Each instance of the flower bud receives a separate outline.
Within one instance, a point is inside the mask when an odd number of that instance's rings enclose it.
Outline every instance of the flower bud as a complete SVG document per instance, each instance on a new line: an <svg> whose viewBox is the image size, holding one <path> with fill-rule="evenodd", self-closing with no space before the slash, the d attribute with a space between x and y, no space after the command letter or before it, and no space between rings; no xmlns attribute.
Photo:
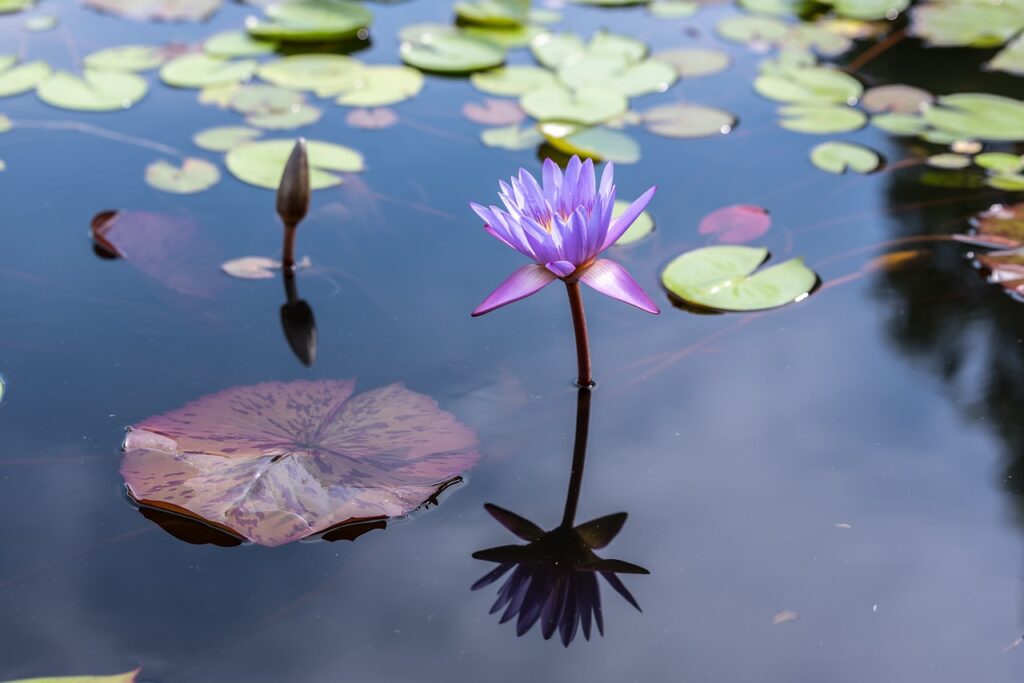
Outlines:
<svg viewBox="0 0 1024 683"><path fill-rule="evenodd" d="M306 148L305 138L298 138L287 162L278 189L276 203L277 212L285 224L289 226L295 226L304 218L308 210L310 201L309 169Z"/></svg>

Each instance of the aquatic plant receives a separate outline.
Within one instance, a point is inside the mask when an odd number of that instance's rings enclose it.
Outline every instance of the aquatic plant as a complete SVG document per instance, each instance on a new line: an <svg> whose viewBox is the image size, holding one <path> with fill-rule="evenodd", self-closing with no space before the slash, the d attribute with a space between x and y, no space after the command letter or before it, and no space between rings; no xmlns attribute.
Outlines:
<svg viewBox="0 0 1024 683"><path fill-rule="evenodd" d="M295 235L298 223L307 215L310 201L309 167L304 138L298 138L286 163L279 185L276 200L276 210L284 225L285 231L282 255L282 267L286 275L292 273L295 267L294 249Z"/></svg>
<svg viewBox="0 0 1024 683"><path fill-rule="evenodd" d="M654 195L655 187L648 189L619 216L613 219L616 189L613 180L614 169L610 162L605 168L598 186L592 161L572 156L564 172L549 158L543 164L542 184L523 168L508 184L500 182L499 197L507 210L471 203L471 208L484 221L486 230L496 238L536 262L518 269L487 297L471 314L477 316L532 295L558 278L565 283L572 313L578 356L578 385L593 385L588 338L580 282L607 296L628 303L653 314L659 313L658 307L622 266L599 256L625 232L643 211Z"/></svg>

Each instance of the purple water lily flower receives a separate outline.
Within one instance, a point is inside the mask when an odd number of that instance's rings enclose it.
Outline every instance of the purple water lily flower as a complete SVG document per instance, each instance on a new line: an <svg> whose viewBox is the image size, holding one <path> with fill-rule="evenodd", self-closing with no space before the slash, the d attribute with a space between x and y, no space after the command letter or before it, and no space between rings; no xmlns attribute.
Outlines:
<svg viewBox="0 0 1024 683"><path fill-rule="evenodd" d="M543 163L542 185L526 170L520 169L518 177L511 178L511 185L501 182L499 196L506 210L471 203L471 208L484 222L489 233L535 262L518 269L481 303L471 315L478 316L531 295L559 278L572 287L581 282L607 296L626 302L653 314L659 314L658 307L622 266L611 260L599 258L600 254L616 242L638 217L652 198L656 188L652 187L631 204L616 220L612 218L615 195L612 163L606 165L598 187L592 160L582 161L574 155L563 173L550 158Z"/></svg>

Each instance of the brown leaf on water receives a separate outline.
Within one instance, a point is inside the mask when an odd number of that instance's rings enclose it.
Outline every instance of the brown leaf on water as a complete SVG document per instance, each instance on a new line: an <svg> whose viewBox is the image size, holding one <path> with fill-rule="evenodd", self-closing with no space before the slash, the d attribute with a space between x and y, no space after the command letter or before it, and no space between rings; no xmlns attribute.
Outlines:
<svg viewBox="0 0 1024 683"><path fill-rule="evenodd" d="M925 250L899 250L880 255L872 259L865 265L864 269L868 271L882 271L891 272L926 259L930 257L930 253Z"/></svg>
<svg viewBox="0 0 1024 683"><path fill-rule="evenodd" d="M776 625L797 620L799 617L798 613L788 610L782 610L775 615L771 624Z"/></svg>

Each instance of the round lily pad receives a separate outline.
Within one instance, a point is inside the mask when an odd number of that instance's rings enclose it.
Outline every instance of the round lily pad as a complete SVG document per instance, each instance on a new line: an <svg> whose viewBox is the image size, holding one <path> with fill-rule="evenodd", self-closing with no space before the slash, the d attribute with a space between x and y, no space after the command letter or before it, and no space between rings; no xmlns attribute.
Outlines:
<svg viewBox="0 0 1024 683"><path fill-rule="evenodd" d="M582 127L571 124L555 123L541 123L539 129L551 146L566 154L590 158L599 161L609 161L617 163L630 164L639 161L641 154L640 146L635 139L623 132L601 127Z"/></svg>
<svg viewBox="0 0 1024 683"><path fill-rule="evenodd" d="M580 37L572 33L544 33L535 37L530 44L531 52L537 61L548 68L556 68L567 59L581 55L587 50L586 45Z"/></svg>
<svg viewBox="0 0 1024 683"><path fill-rule="evenodd" d="M723 110L696 104L680 103L655 107L643 113L643 123L649 132L667 137L680 138L697 138L728 134L735 127L737 120L732 114Z"/></svg>
<svg viewBox="0 0 1024 683"><path fill-rule="evenodd" d="M229 101L229 106L236 111L248 115L272 114L289 112L304 104L306 98L299 92L271 85L257 84L248 84L239 87L233 91Z"/></svg>
<svg viewBox="0 0 1024 683"><path fill-rule="evenodd" d="M524 24L527 20L529 5L529 0L464 0L455 3L454 10L457 18L461 22L492 27L515 28Z"/></svg>
<svg viewBox="0 0 1024 683"><path fill-rule="evenodd" d="M207 19L220 7L222 0L82 0L83 5L97 11L139 21L199 21Z"/></svg>
<svg viewBox="0 0 1024 683"><path fill-rule="evenodd" d="M726 52L714 49L700 48L676 48L660 51L654 54L654 58L673 67L681 79L685 79L709 76L725 70L730 65L730 57Z"/></svg>
<svg viewBox="0 0 1024 683"><path fill-rule="evenodd" d="M314 105L303 104L286 111L251 115L246 118L246 123L254 127L270 130L289 130L313 124L320 120L322 116L322 110Z"/></svg>
<svg viewBox="0 0 1024 683"><path fill-rule="evenodd" d="M583 88L575 90L560 86L554 86L531 91L521 97L520 106L530 115L540 121L558 121L576 123L584 125L596 125L619 116L628 110L628 100L623 95L600 88Z"/></svg>
<svg viewBox="0 0 1024 683"><path fill-rule="evenodd" d="M755 311L775 308L804 299L814 288L817 282L817 275L803 264L802 259L796 258L762 270L757 270L768 258L768 249L733 245L721 245L701 248L683 254L673 260L662 272L661 279L664 286L672 295L692 306L718 311Z"/></svg>
<svg viewBox="0 0 1024 683"><path fill-rule="evenodd" d="M901 114L917 114L927 105L934 101L934 96L929 92L919 88L902 84L888 84L870 88L864 93L861 103L866 110L873 113L887 112Z"/></svg>
<svg viewBox="0 0 1024 683"><path fill-rule="evenodd" d="M716 24L716 32L723 38L730 41L743 44L766 43L774 43L784 38L790 31L789 25L783 21L770 17L764 17L744 15L730 16Z"/></svg>
<svg viewBox="0 0 1024 683"><path fill-rule="evenodd" d="M805 104L854 104L863 92L863 86L854 78L834 68L819 66L790 68L769 73L762 73L754 82L755 90L763 96L781 102Z"/></svg>
<svg viewBox="0 0 1024 683"><path fill-rule="evenodd" d="M990 152L979 154L973 158L974 163L980 167L998 173L1015 173L1024 168L1024 157L1007 153Z"/></svg>
<svg viewBox="0 0 1024 683"><path fill-rule="evenodd" d="M85 56L84 65L87 69L128 72L138 72L147 71L158 67L165 62L164 52L159 47L146 45L127 45L103 49Z"/></svg>
<svg viewBox="0 0 1024 683"><path fill-rule="evenodd" d="M148 184L157 189L176 194L191 194L203 191L215 185L220 180L220 172L214 164L202 159L192 157L184 159L180 167L166 160L159 160L148 165L145 172L145 179Z"/></svg>
<svg viewBox="0 0 1024 683"><path fill-rule="evenodd" d="M634 243L646 237L654 231L655 227L655 223L649 212L645 210L641 213L630 227L619 238L615 243L615 246L623 246ZM613 219L618 217L624 213L626 209L630 206L631 202L624 200L618 200L614 203L613 210Z"/></svg>
<svg viewBox="0 0 1024 683"><path fill-rule="evenodd" d="M532 25L528 25L512 28L502 28L477 25L460 25L459 30L462 34L489 42L506 50L528 46L531 40L545 31L543 27Z"/></svg>
<svg viewBox="0 0 1024 683"><path fill-rule="evenodd" d="M222 59L260 56L274 53L277 46L275 42L256 39L245 32L236 30L218 33L206 39L203 43L203 51L209 56Z"/></svg>
<svg viewBox="0 0 1024 683"><path fill-rule="evenodd" d="M252 37L263 40L285 42L314 42L337 41L363 36L373 19L372 13L359 3L346 0L292 0L287 2L279 2L268 5L265 9L267 21L247 21L246 29Z"/></svg>
<svg viewBox="0 0 1024 683"><path fill-rule="evenodd" d="M876 127L891 134L901 136L916 135L924 131L928 128L928 124L922 116L915 114L884 113L874 115L871 119L871 124Z"/></svg>
<svg viewBox="0 0 1024 683"><path fill-rule="evenodd" d="M259 68L259 76L263 80L281 87L300 90L309 90L327 93L343 90L357 80L365 67L360 61L347 56L331 54L299 54L285 57L265 63Z"/></svg>
<svg viewBox="0 0 1024 683"><path fill-rule="evenodd" d="M262 136L263 132L253 128L241 126L226 126L211 128L200 132L193 136L193 141L196 146L209 151L225 152L237 146L254 140Z"/></svg>
<svg viewBox="0 0 1024 683"><path fill-rule="evenodd" d="M236 83L248 80L256 71L258 63L253 60L230 61L214 58L201 53L192 53L177 57L166 63L160 70L160 77L168 85L181 88L203 88L211 86Z"/></svg>
<svg viewBox="0 0 1024 683"><path fill-rule="evenodd" d="M944 153L930 156L927 160L927 164L935 168L950 169L961 169L966 168L971 165L971 158L965 155L952 153Z"/></svg>
<svg viewBox="0 0 1024 683"><path fill-rule="evenodd" d="M0 0L0 15L18 12L31 8L34 5L33 0Z"/></svg>
<svg viewBox="0 0 1024 683"><path fill-rule="evenodd" d="M830 173L843 174L848 170L862 174L870 173L878 169L882 162L881 157L874 151L866 147L856 144L837 141L827 141L816 146L811 150L810 157L813 164L820 169Z"/></svg>
<svg viewBox="0 0 1024 683"><path fill-rule="evenodd" d="M541 144L544 140L543 135L533 126L522 127L513 125L486 129L481 132L481 140L486 146L516 151L534 148Z"/></svg>
<svg viewBox="0 0 1024 683"><path fill-rule="evenodd" d="M1024 140L1024 102L1006 97L981 93L964 93L940 97L936 103L924 108L923 115L930 125L942 132L952 136L982 140L1003 141L1017 141Z"/></svg>
<svg viewBox="0 0 1024 683"><path fill-rule="evenodd" d="M284 139L252 142L235 147L227 153L226 164L229 171L238 179L250 184L270 189L277 189L287 161L295 144L295 139ZM334 143L307 140L307 150L309 165L309 181L312 189L320 189L337 185L343 181L337 172L358 172L364 169L363 156L354 150Z"/></svg>
<svg viewBox="0 0 1024 683"><path fill-rule="evenodd" d="M356 79L350 82L340 93L336 100L339 105L361 107L379 107L396 104L417 95L423 89L424 77L420 71L406 66L379 66L375 65L363 68Z"/></svg>
<svg viewBox="0 0 1024 683"><path fill-rule="evenodd" d="M51 67L43 61L36 61L18 64L16 58L11 57L0 63L0 97L12 96L24 93L33 89L51 74Z"/></svg>
<svg viewBox="0 0 1024 683"><path fill-rule="evenodd" d="M514 65L476 73L472 74L470 78L472 85L481 91L488 94L508 96L520 96L533 90L556 85L556 76L548 70L533 66Z"/></svg>
<svg viewBox="0 0 1024 683"><path fill-rule="evenodd" d="M792 105L779 109L782 118L779 122L780 126L790 131L813 134L832 134L857 130L866 124L867 118L864 113L856 109L842 106Z"/></svg>
<svg viewBox="0 0 1024 683"><path fill-rule="evenodd" d="M647 12L653 16L666 19L674 19L687 18L692 16L700 10L701 3L691 0L655 0L647 5Z"/></svg>
<svg viewBox="0 0 1024 683"><path fill-rule="evenodd" d="M583 58L566 60L558 70L559 78L566 87L577 89L592 87L600 87L630 97L636 97L644 94L664 92L678 79L674 68L663 62L652 59L647 59L633 63L626 62L620 57L587 56Z"/></svg>
<svg viewBox="0 0 1024 683"><path fill-rule="evenodd" d="M38 85L36 91L40 99L51 106L76 111L115 111L129 108L143 97L149 88L145 79L134 74L114 72L98 71L86 69L81 78L64 71L55 72Z"/></svg>
<svg viewBox="0 0 1024 683"><path fill-rule="evenodd" d="M1024 174L1014 173L1000 173L985 179L986 185L996 189L1007 191L1016 192L1024 191Z"/></svg>
<svg viewBox="0 0 1024 683"><path fill-rule="evenodd" d="M503 64L506 57L506 51L494 43L465 35L452 28L424 25L417 31L403 30L400 48L400 56L405 63L423 71L450 74L464 74L493 68Z"/></svg>
<svg viewBox="0 0 1024 683"><path fill-rule="evenodd" d="M367 109L354 109L348 112L346 116L346 123L353 127L371 130L377 130L387 128L392 126L398 122L398 116L393 109L385 108Z"/></svg>

